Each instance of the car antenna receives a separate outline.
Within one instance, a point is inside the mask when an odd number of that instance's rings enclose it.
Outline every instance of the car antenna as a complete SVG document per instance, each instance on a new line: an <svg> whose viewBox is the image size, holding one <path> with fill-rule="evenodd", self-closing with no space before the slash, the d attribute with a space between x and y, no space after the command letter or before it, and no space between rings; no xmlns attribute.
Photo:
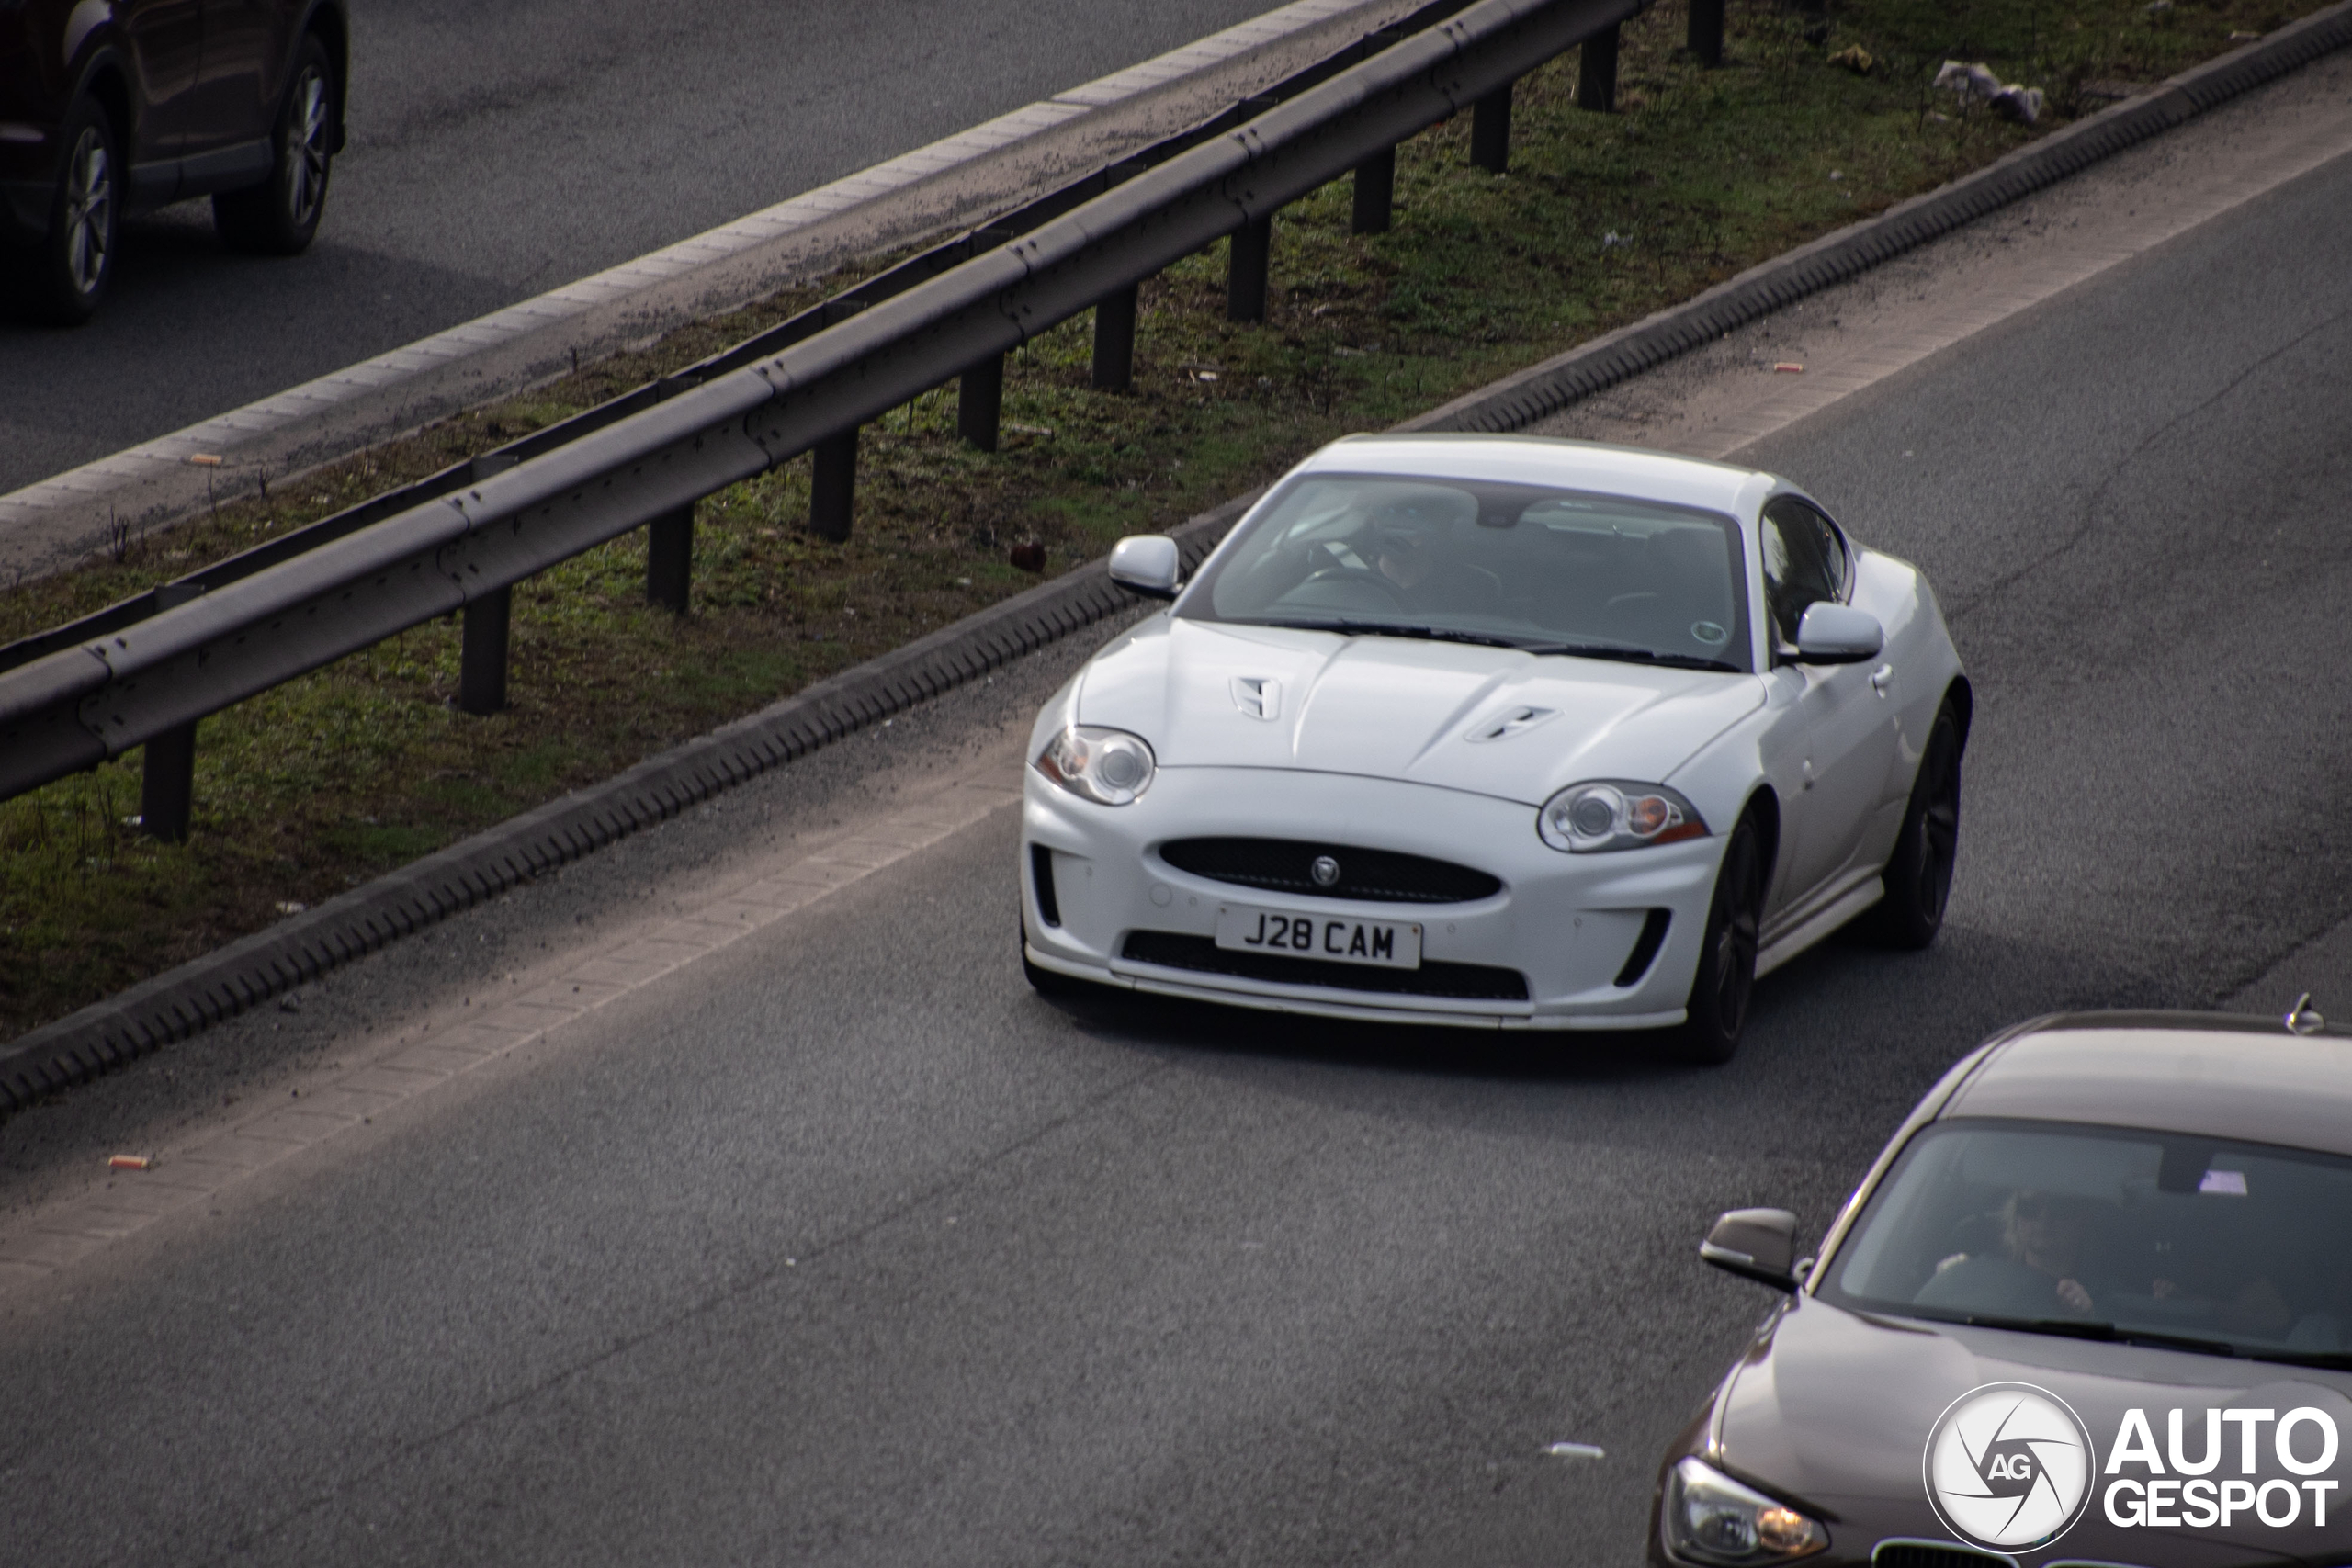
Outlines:
<svg viewBox="0 0 2352 1568"><path fill-rule="evenodd" d="M2284 1017L2285 1027L2298 1036L2309 1036L2319 1032L2325 1025L2325 1019L2311 1006L2312 994L2304 991Z"/></svg>

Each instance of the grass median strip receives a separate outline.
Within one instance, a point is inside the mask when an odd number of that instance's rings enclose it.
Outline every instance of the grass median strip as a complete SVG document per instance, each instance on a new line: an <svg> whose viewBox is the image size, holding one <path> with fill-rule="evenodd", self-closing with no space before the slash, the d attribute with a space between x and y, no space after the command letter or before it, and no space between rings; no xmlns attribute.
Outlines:
<svg viewBox="0 0 2352 1568"><path fill-rule="evenodd" d="M1009 563L1016 547L1038 546L1050 572L1098 556L1120 535L1167 525L1270 478L1311 447L1350 430L1379 428L1674 301L1792 246L1986 163L2036 132L1930 85L1943 60L1984 61L1997 79L2043 89L2045 130L2312 8L2230 0L2055 5L1855 0L1820 11L1734 3L1726 65L1703 71L1679 51L1681 6L1656 7L1625 28L1616 114L1589 115L1573 104L1573 55L1520 85L1510 174L1498 178L1467 166L1467 122L1445 125L1399 148L1395 229L1376 238L1351 237L1345 180L1287 209L1278 219L1267 323L1226 323L1223 245L1180 264L1144 287L1134 393L1105 396L1088 387L1091 323L1083 317L1035 340L1008 360L1001 450L981 455L956 443L954 388L925 395L865 430L854 537L835 546L808 534L806 458L707 499L699 509L691 615L679 619L645 604L641 536L589 553L515 589L509 710L486 719L457 712L458 626L436 621L204 721L198 731L195 835L171 847L138 832L139 754L0 806L0 1040L13 1035L1003 598L1035 580ZM0 641L54 625L545 424L746 336L852 279L840 276L682 333L118 550L77 571L16 589L0 604Z"/></svg>

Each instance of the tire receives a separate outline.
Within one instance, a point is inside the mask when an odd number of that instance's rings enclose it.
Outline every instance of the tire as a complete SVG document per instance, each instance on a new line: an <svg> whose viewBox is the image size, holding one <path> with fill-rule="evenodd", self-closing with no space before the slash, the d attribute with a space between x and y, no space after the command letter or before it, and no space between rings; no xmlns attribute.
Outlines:
<svg viewBox="0 0 2352 1568"><path fill-rule="evenodd" d="M1869 914L1869 934L1885 946L1912 952L1928 948L1940 930L1955 866L1960 817L1962 748L1957 716L1948 703L1939 713L1928 737L1896 843L1883 876L1885 897Z"/></svg>
<svg viewBox="0 0 2352 1568"><path fill-rule="evenodd" d="M322 217L330 175L336 116L336 85L326 50L315 35L308 35L298 50L273 136L275 157L269 177L256 186L212 197L216 231L230 248L256 254L294 255L308 248Z"/></svg>
<svg viewBox="0 0 2352 1568"><path fill-rule="evenodd" d="M60 142L66 150L51 203L47 233L38 246L13 260L21 311L31 320L51 325L74 326L90 320L105 295L114 272L119 210L121 164L115 130L100 106L86 99L74 107L62 129Z"/></svg>
<svg viewBox="0 0 2352 1568"><path fill-rule="evenodd" d="M1687 1018L1675 1038L1677 1057L1695 1064L1715 1066L1729 1062L1736 1053L1751 1009L1765 874L1760 835L1752 818L1743 817L1727 841L1708 913L1699 965L1687 1004Z"/></svg>

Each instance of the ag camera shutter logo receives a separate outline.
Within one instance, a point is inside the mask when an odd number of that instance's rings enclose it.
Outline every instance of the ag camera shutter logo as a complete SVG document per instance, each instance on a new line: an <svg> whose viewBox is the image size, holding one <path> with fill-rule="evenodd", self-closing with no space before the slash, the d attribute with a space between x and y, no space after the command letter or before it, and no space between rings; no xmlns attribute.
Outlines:
<svg viewBox="0 0 2352 1568"><path fill-rule="evenodd" d="M2096 1458L2087 1428L2069 1405L2048 1391L2028 1383L2000 1382L1973 1389L1948 1406L1930 1431L1922 1467L1927 1494L1938 1518L1960 1540L2005 1553L2036 1549L2058 1540L2082 1517L2091 1499Z"/></svg>

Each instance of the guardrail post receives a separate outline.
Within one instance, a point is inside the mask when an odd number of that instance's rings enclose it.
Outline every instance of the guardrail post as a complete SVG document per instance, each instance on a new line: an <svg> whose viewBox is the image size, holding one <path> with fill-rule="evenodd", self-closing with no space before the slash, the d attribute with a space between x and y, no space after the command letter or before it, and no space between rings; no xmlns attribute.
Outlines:
<svg viewBox="0 0 2352 1568"><path fill-rule="evenodd" d="M1134 348L1139 307L1139 285L1131 285L1096 301L1091 384L1098 390L1124 393L1132 389Z"/></svg>
<svg viewBox="0 0 2352 1568"><path fill-rule="evenodd" d="M459 709L473 716L490 716L505 707L512 589L505 586L469 602L463 609Z"/></svg>
<svg viewBox="0 0 2352 1568"><path fill-rule="evenodd" d="M994 452L998 449L1004 370L1004 356L1001 352L966 369L959 379L958 432L962 439L982 452Z"/></svg>
<svg viewBox="0 0 2352 1568"><path fill-rule="evenodd" d="M1587 39L1580 47L1579 79L1576 101L1582 109L1604 114L1613 112L1619 62L1620 29L1614 25Z"/></svg>
<svg viewBox="0 0 2352 1568"><path fill-rule="evenodd" d="M1386 232L1391 226L1395 175L1395 148L1392 144L1358 164L1353 175L1352 232L1361 236Z"/></svg>
<svg viewBox="0 0 2352 1568"><path fill-rule="evenodd" d="M196 725L193 721L149 739L143 745L141 822L143 832L166 843L184 842L189 835L192 809Z"/></svg>
<svg viewBox="0 0 2352 1568"><path fill-rule="evenodd" d="M682 615L688 613L695 518L692 503L655 517L647 527L647 594L649 602Z"/></svg>
<svg viewBox="0 0 2352 1568"><path fill-rule="evenodd" d="M845 543L851 533L857 451L858 430L854 428L818 443L812 453L811 529L820 537L834 543Z"/></svg>
<svg viewBox="0 0 2352 1568"><path fill-rule="evenodd" d="M1231 236L1229 254L1227 318L1235 322L1260 322L1265 319L1272 219L1271 214L1247 223Z"/></svg>
<svg viewBox="0 0 2352 1568"><path fill-rule="evenodd" d="M1716 66L1722 63L1724 35L1724 0L1690 0L1688 21L1687 48L1704 65Z"/></svg>
<svg viewBox="0 0 2352 1568"><path fill-rule="evenodd" d="M141 829L150 836L167 843L186 841L191 826L196 724L195 720L151 739L142 749ZM153 594L155 612L161 613L202 598L206 588L192 583L169 583L158 586Z"/></svg>
<svg viewBox="0 0 2352 1568"><path fill-rule="evenodd" d="M1512 83L1506 83L1476 101L1471 135L1471 162L1476 166L1500 175L1508 171Z"/></svg>

